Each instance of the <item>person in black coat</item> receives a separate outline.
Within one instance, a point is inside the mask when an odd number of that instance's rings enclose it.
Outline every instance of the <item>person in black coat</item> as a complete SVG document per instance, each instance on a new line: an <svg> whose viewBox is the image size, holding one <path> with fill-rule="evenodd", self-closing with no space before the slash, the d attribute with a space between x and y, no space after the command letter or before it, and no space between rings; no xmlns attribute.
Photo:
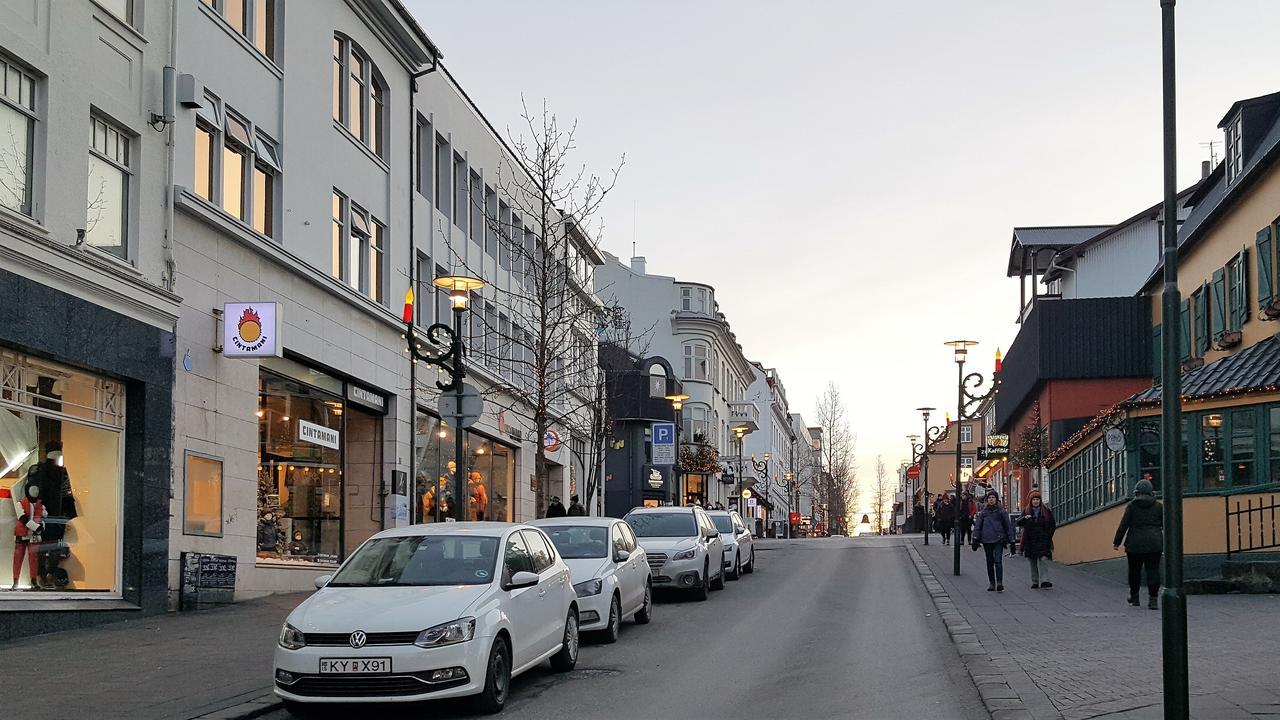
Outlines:
<svg viewBox="0 0 1280 720"><path fill-rule="evenodd" d="M1131 605L1139 606L1139 592L1143 571L1145 567L1149 596L1148 608L1158 609L1158 595L1161 584L1160 564L1163 547L1163 506L1154 497L1153 484L1144 478L1135 485L1133 500L1128 503L1113 542L1114 548L1119 550L1123 541L1128 561L1130 593L1128 601Z"/></svg>
<svg viewBox="0 0 1280 720"><path fill-rule="evenodd" d="M545 517L550 518L561 517L565 517L567 513L566 509L558 496L553 496L547 510Z"/></svg>
<svg viewBox="0 0 1280 720"><path fill-rule="evenodd" d="M1030 562L1032 589L1051 588L1054 584L1048 580L1049 561L1052 557L1053 537L1056 527L1052 512L1043 503L1040 493L1034 491L1030 497L1029 504L1016 524L1023 529L1021 545L1023 554Z"/></svg>
<svg viewBox="0 0 1280 720"><path fill-rule="evenodd" d="M949 494L944 494L939 502L937 510L937 529L941 536L944 545L950 544L952 531L954 526L956 508Z"/></svg>
<svg viewBox="0 0 1280 720"><path fill-rule="evenodd" d="M587 514L584 507L579 500L579 496L575 494L571 496L570 500L571 502L567 512L567 516L586 516Z"/></svg>

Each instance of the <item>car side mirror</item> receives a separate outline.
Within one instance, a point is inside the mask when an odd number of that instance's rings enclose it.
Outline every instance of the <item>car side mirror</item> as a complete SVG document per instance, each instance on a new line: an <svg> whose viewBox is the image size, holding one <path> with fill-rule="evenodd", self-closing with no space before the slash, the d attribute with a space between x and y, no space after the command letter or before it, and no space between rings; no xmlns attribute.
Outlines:
<svg viewBox="0 0 1280 720"><path fill-rule="evenodd" d="M331 581L334 575L323 575L318 577L314 580L314 584L317 589L321 589L327 586Z"/></svg>
<svg viewBox="0 0 1280 720"><path fill-rule="evenodd" d="M630 551L624 550L617 550L614 554L614 561L618 563L626 562L630 559L631 555Z"/></svg>
<svg viewBox="0 0 1280 720"><path fill-rule="evenodd" d="M707 535L708 539L715 539L720 537L720 532L717 530L710 530Z"/></svg>
<svg viewBox="0 0 1280 720"><path fill-rule="evenodd" d="M507 590L512 590L527 587L536 586L539 581L539 576L535 573L524 571L520 571L513 574L507 586Z"/></svg>

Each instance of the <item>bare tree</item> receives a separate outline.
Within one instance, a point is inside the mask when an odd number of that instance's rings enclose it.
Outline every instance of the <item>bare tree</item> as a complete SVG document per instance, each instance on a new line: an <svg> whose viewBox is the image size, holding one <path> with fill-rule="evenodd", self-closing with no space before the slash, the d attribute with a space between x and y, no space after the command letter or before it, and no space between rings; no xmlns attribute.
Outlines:
<svg viewBox="0 0 1280 720"><path fill-rule="evenodd" d="M549 463L543 439L554 428L569 430L571 450L591 475L597 470L601 454L603 383L597 363L596 343L609 323L608 313L592 290L592 270L599 255L597 232L587 232L602 203L615 184L622 162L604 178L572 165L577 123L564 127L544 102L539 115L524 108L522 134L507 133L512 156L500 162L493 187L481 185L478 175L455 179L455 192L465 193L471 226L484 228L482 242L503 269L510 269L514 280L485 290L470 303L471 354L500 377L500 383L485 398L528 422L535 439L535 513L542 514L549 503ZM479 277L481 269L472 267L454 251L454 264ZM587 478L592 493L597 482Z"/></svg>
<svg viewBox="0 0 1280 720"><path fill-rule="evenodd" d="M891 489L889 485L888 473L882 456L878 455L876 461L873 490L874 529L877 534L883 534L885 526L884 521L885 508L891 501Z"/></svg>
<svg viewBox="0 0 1280 720"><path fill-rule="evenodd" d="M848 410L839 387L833 382L829 382L827 388L817 400L816 415L818 425L822 428L822 459L823 471L820 475L818 495L827 506L828 532L848 534L850 508L857 506L860 493L857 480L856 439L848 424Z"/></svg>

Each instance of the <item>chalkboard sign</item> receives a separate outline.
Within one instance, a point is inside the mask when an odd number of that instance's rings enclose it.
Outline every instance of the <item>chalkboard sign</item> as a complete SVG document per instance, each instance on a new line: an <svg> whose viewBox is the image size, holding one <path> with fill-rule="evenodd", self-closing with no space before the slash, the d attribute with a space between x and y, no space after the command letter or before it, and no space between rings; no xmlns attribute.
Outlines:
<svg viewBox="0 0 1280 720"><path fill-rule="evenodd" d="M235 556L189 552L183 552L181 556L181 574L180 605L182 609L199 609L202 605L233 603L237 560Z"/></svg>

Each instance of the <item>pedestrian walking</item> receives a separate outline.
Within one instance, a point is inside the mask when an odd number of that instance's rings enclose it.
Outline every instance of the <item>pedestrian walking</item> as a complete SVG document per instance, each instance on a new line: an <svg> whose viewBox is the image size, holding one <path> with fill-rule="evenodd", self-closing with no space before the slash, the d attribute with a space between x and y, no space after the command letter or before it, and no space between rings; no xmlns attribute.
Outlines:
<svg viewBox="0 0 1280 720"><path fill-rule="evenodd" d="M956 511L957 519L957 533L959 537L958 542L963 545L970 542L972 538L972 531L977 508L971 494L966 491L962 495Z"/></svg>
<svg viewBox="0 0 1280 720"><path fill-rule="evenodd" d="M1039 492L1033 492L1030 497L1028 506L1016 524L1022 528L1021 548L1030 565L1032 589L1050 588L1054 585L1049 579L1049 562L1052 557L1053 541L1056 525L1051 511L1044 505Z"/></svg>
<svg viewBox="0 0 1280 720"><path fill-rule="evenodd" d="M984 507L978 514L974 524L972 547L975 552L981 546L985 552L987 573L989 580L988 591L1003 592L1003 556L1005 548L1015 542L1014 527L1007 512L1000 506L998 495L993 489L986 492Z"/></svg>
<svg viewBox="0 0 1280 720"><path fill-rule="evenodd" d="M1161 503L1154 498L1152 482L1144 478L1135 485L1133 499L1127 505L1114 539L1113 546L1118 551L1123 543L1127 557L1130 592L1128 602L1134 606L1139 606L1139 592L1144 568L1149 595L1148 608L1158 609L1158 595L1161 584L1160 565L1163 546L1163 508Z"/></svg>
<svg viewBox="0 0 1280 720"><path fill-rule="evenodd" d="M567 515L566 509L558 496L553 496L547 510L545 517L550 518L559 517L563 517Z"/></svg>
<svg viewBox="0 0 1280 720"><path fill-rule="evenodd" d="M951 537L955 519L955 513L956 509L951 500L950 495L944 495L939 504L937 518L938 530L942 538L944 545L950 544Z"/></svg>
<svg viewBox="0 0 1280 720"><path fill-rule="evenodd" d="M567 510L567 516L586 516L587 514L584 507L579 503L579 495L575 494L570 496L570 505Z"/></svg>

